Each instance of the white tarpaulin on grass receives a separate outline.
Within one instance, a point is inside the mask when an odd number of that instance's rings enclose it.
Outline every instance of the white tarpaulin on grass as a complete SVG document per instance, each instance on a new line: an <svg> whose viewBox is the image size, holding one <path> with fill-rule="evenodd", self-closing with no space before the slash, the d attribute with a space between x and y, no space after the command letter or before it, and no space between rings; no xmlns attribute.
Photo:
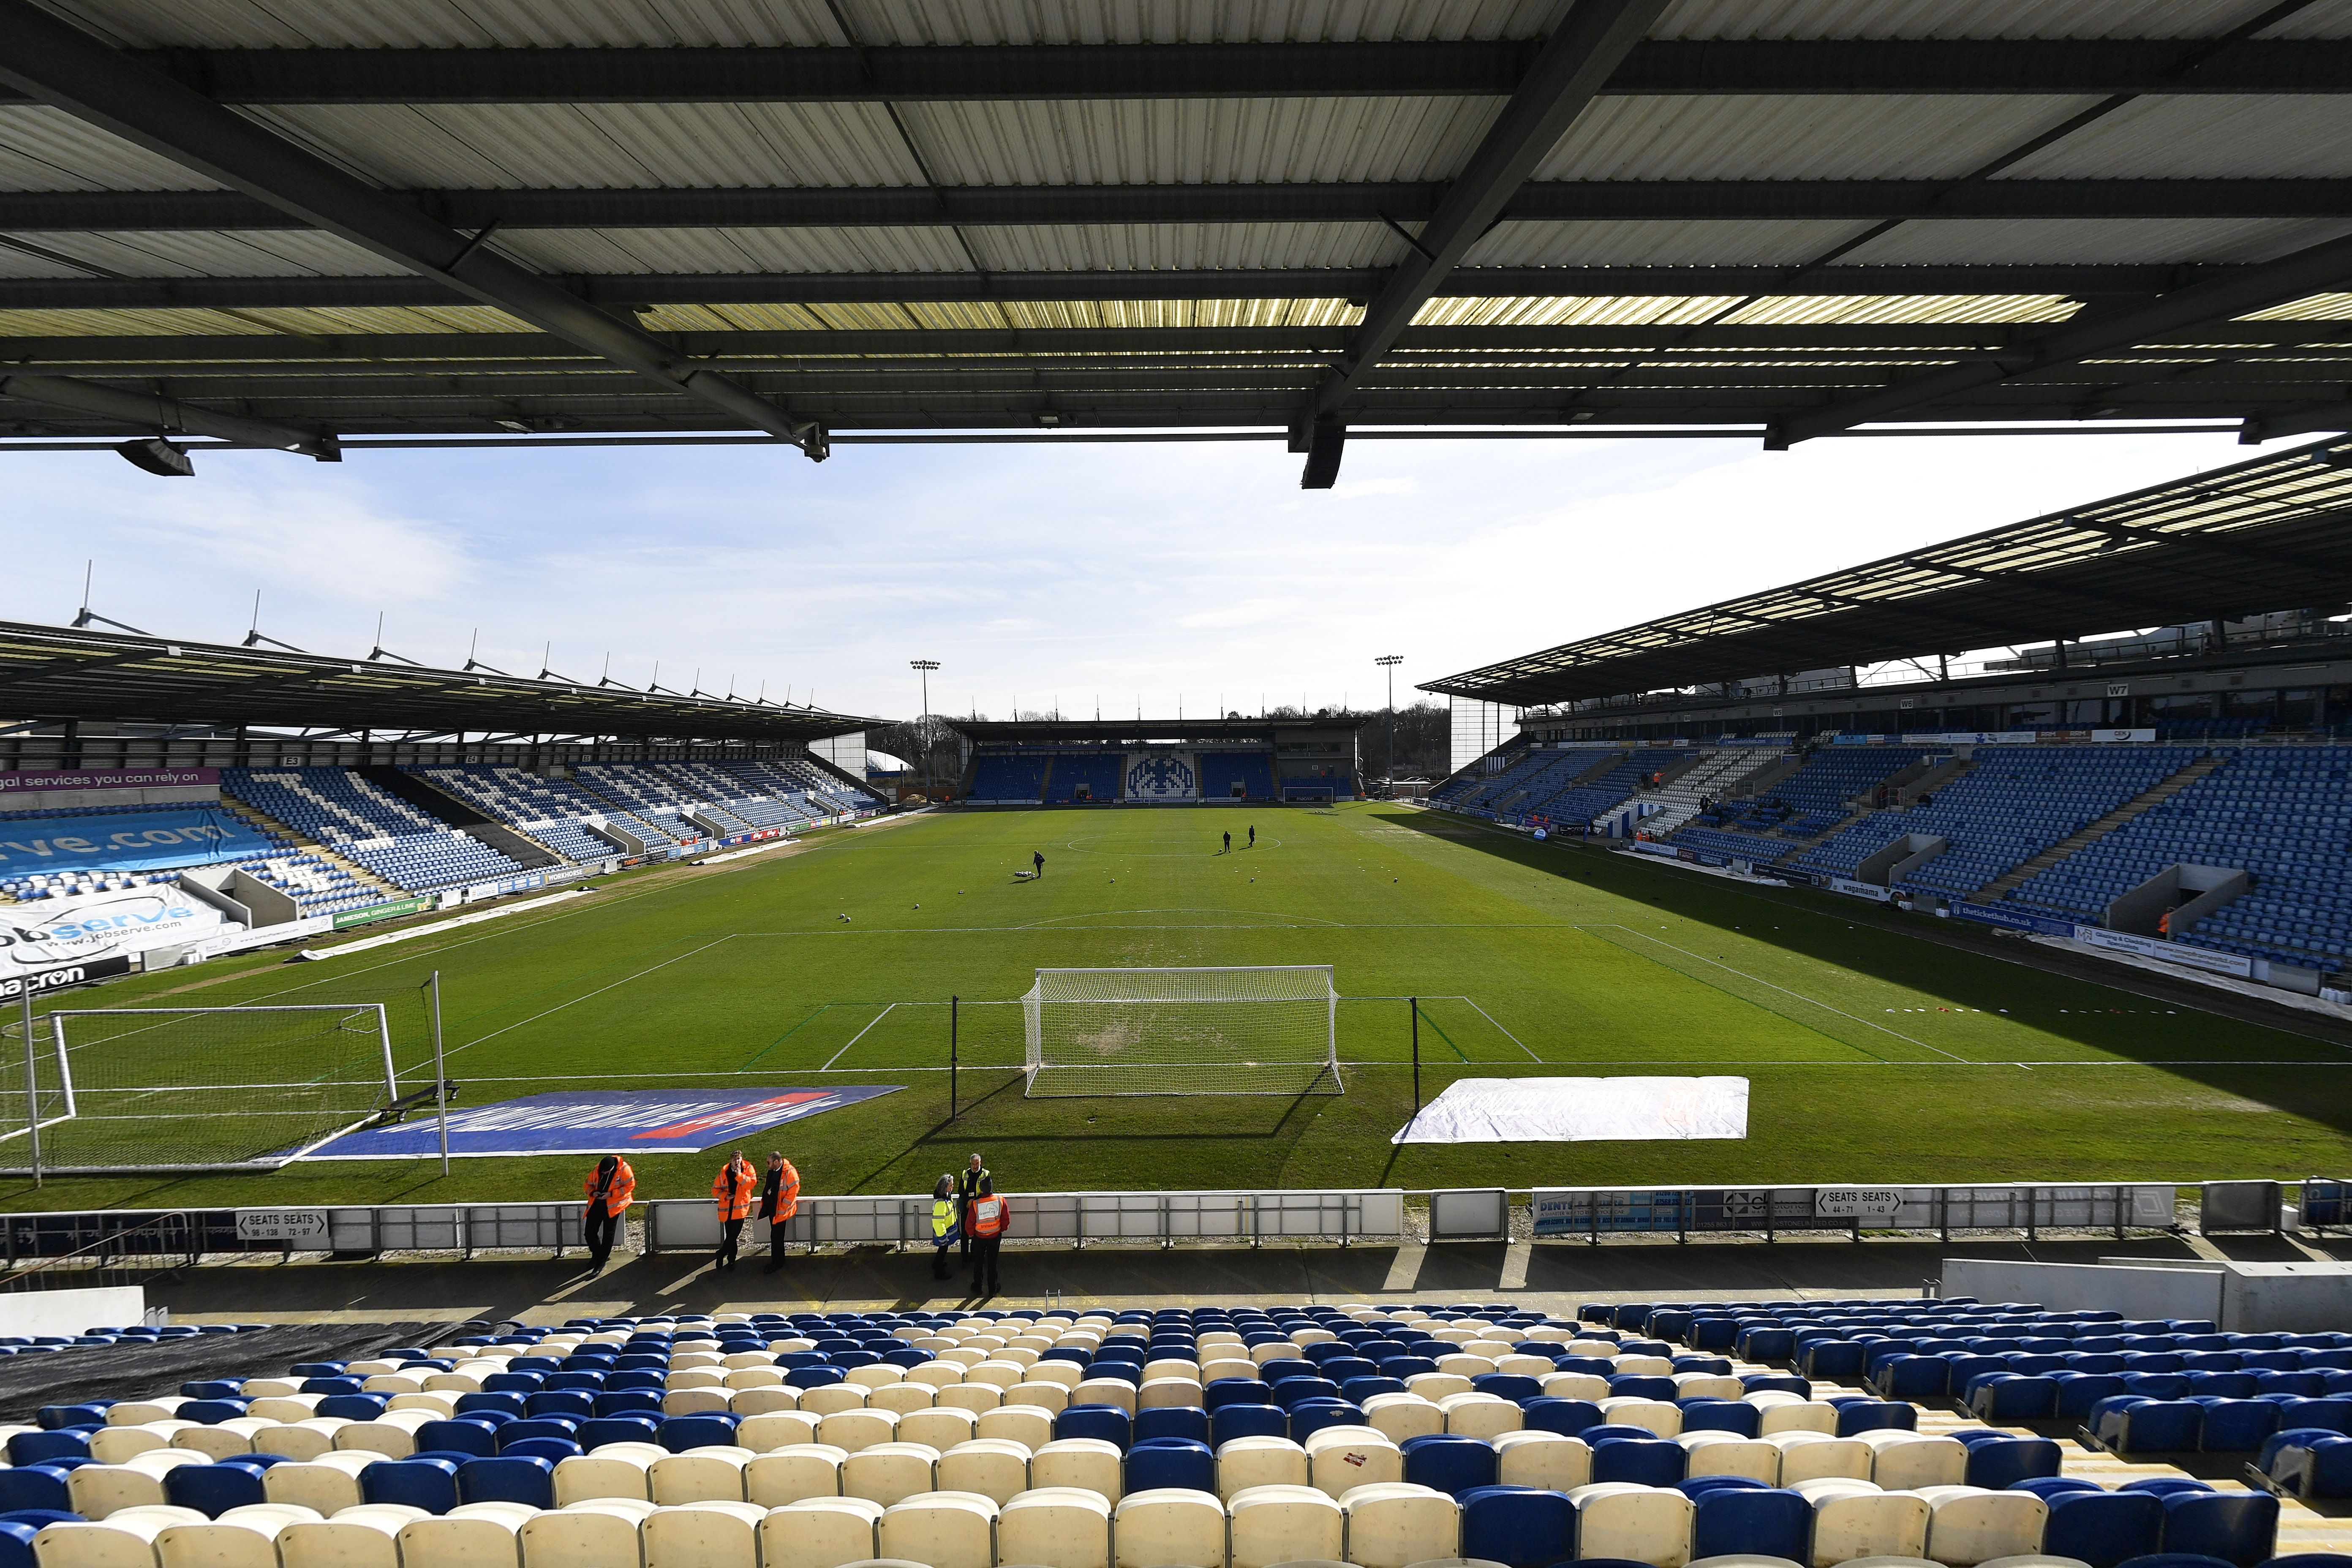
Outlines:
<svg viewBox="0 0 2352 1568"><path fill-rule="evenodd" d="M1433 1143L1740 1139L1746 1138L1749 1084L1743 1077L1628 1077L1617 1078L1468 1079L1454 1082L1391 1141L1394 1143Z"/></svg>

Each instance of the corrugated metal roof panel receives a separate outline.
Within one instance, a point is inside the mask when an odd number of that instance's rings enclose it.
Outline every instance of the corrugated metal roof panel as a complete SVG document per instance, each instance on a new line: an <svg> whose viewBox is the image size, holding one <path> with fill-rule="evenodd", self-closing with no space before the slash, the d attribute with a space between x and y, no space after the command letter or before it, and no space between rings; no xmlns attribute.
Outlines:
<svg viewBox="0 0 2352 1568"><path fill-rule="evenodd" d="M2248 19L2256 10L2242 0L2041 0L2030 5L2012 0L1680 0L1663 16L1650 36L1660 38L1980 38L2199 37L2214 36ZM2264 37L2336 37L2352 34L2352 5L2343 0L2322 0Z"/></svg>
<svg viewBox="0 0 2352 1568"><path fill-rule="evenodd" d="M1537 168L1536 180L1938 178L1962 175L2096 100L2066 97L1789 96L1603 97L1591 105Z"/></svg>
<svg viewBox="0 0 2352 1568"><path fill-rule="evenodd" d="M2043 220L1958 220L1907 224L1858 248L1843 259L1858 264L1953 263L1957 264L2261 262L2333 237L2352 228L2345 220L2170 219L2167 220L2051 219Z"/></svg>
<svg viewBox="0 0 2352 1568"><path fill-rule="evenodd" d="M881 104L639 105L308 106L255 110L253 116L299 142L377 183L399 188L604 188L907 185L922 179Z"/></svg>
<svg viewBox="0 0 2352 1568"><path fill-rule="evenodd" d="M205 190L219 188L217 184L169 160L45 105L0 104L0 191L58 191L118 189L164 190Z"/></svg>
<svg viewBox="0 0 2352 1568"><path fill-rule="evenodd" d="M1732 220L1619 221L1578 223L1512 221L1500 224L1470 249L1465 266L1769 265L1802 264L1869 228L1867 220L1790 220L1773 222ZM1391 240L1400 252L1402 242ZM1396 259L1393 252L1380 259Z"/></svg>
<svg viewBox="0 0 2352 1568"><path fill-rule="evenodd" d="M1626 296L1622 297L1467 298L1432 300L1415 315L1415 326L1632 326L1698 324L1738 302L1737 297Z"/></svg>
<svg viewBox="0 0 2352 1568"><path fill-rule="evenodd" d="M728 273L748 271L809 272L968 272L971 268L949 228L765 228L535 230L501 234L494 243L509 256L542 270L562 273L648 272Z"/></svg>
<svg viewBox="0 0 2352 1568"><path fill-rule="evenodd" d="M2241 318L2249 321L2288 320L2301 321L2352 319L2352 293L2329 292L2310 296Z"/></svg>
<svg viewBox="0 0 2352 1568"><path fill-rule="evenodd" d="M937 180L948 185L1350 182L1439 179L1453 176L1482 140L1504 100L1491 98L1293 98L1061 102L908 104L900 111Z"/></svg>
<svg viewBox="0 0 2352 1568"><path fill-rule="evenodd" d="M1724 319L1727 324L1974 324L2011 322L2060 321L2070 319L2081 307L2078 301L2056 295L1888 296L1778 296L1759 300Z"/></svg>
<svg viewBox="0 0 2352 1568"><path fill-rule="evenodd" d="M1120 226L1079 225L973 229L966 233L983 267L992 271L1181 268L1279 268L1375 266L1391 259L1401 242L1386 229L1375 224L1301 224Z"/></svg>
<svg viewBox="0 0 2352 1568"><path fill-rule="evenodd" d="M37 240L45 248L88 261L105 271L138 278L204 277L373 276L394 275L398 269L373 253L338 237L309 229L233 233L205 231L43 234Z"/></svg>
<svg viewBox="0 0 2352 1568"><path fill-rule="evenodd" d="M2129 103L2003 172L2001 178L2315 178L2352 176L2352 108L2340 96L2153 96Z"/></svg>
<svg viewBox="0 0 2352 1568"><path fill-rule="evenodd" d="M305 0L299 6L272 5L265 0L58 0L58 10L131 47L386 47L836 46L843 41L822 0ZM1558 0L1097 0L1034 5L1022 0L845 0L842 10L866 46L1355 40L1531 37L1549 26L1561 9Z"/></svg>

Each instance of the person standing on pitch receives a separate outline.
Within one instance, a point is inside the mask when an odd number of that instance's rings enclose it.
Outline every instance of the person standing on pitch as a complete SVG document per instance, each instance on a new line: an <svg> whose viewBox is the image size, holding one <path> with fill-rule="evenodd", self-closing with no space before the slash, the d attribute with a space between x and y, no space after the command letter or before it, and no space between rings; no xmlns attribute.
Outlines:
<svg viewBox="0 0 2352 1568"><path fill-rule="evenodd" d="M801 1182L796 1169L779 1151L771 1152L761 1196L759 1215L770 1224L770 1261L762 1272L772 1273L782 1268L785 1229L796 1214Z"/></svg>
<svg viewBox="0 0 2352 1568"><path fill-rule="evenodd" d="M1223 834L1223 852L1229 854L1231 847L1231 835L1229 829Z"/></svg>
<svg viewBox="0 0 2352 1568"><path fill-rule="evenodd" d="M957 1179L954 1192L960 1258L969 1258L971 1252L971 1235L968 1220L968 1206L982 1184L990 1180L990 1173L982 1163L981 1155L976 1152L970 1156L967 1167Z"/></svg>
<svg viewBox="0 0 2352 1568"><path fill-rule="evenodd" d="M1247 833L1247 843L1249 847L1254 848L1255 839L1255 824L1249 826Z"/></svg>
<svg viewBox="0 0 2352 1568"><path fill-rule="evenodd" d="M712 1191L722 1236L713 1258L714 1270L731 1270L736 1261L740 1234L750 1213L757 1184L756 1174L739 1149L713 1181Z"/></svg>
<svg viewBox="0 0 2352 1568"><path fill-rule="evenodd" d="M635 1180L631 1167L617 1155L607 1155L600 1161L595 1172L583 1185L588 1196L583 1225L583 1241L591 1254L592 1272L601 1272L605 1266L615 1241L624 1226L624 1215L633 1198Z"/></svg>
<svg viewBox="0 0 2352 1568"><path fill-rule="evenodd" d="M1045 858L1041 851L1033 851L1033 858L1034 877L1042 879Z"/></svg>
<svg viewBox="0 0 2352 1568"><path fill-rule="evenodd" d="M947 1263L948 1247L964 1236L960 1218L955 1177L942 1173L935 1187L931 1215L934 1250L932 1275L933 1280L945 1280L950 1277Z"/></svg>
<svg viewBox="0 0 2352 1568"><path fill-rule="evenodd" d="M992 1179L984 1173L965 1213L965 1228L971 1234L972 1279L971 1289L974 1296L992 1297L1000 1291L998 1263L1002 1240L1006 1226L1007 1206L1004 1199L994 1194Z"/></svg>

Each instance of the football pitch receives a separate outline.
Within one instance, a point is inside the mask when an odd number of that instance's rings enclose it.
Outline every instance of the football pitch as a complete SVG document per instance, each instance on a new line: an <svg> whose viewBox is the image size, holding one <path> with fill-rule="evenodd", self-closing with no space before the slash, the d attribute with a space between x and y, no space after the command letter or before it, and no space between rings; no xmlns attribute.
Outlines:
<svg viewBox="0 0 2352 1568"><path fill-rule="evenodd" d="M2191 1007L2011 962L1980 939L1959 946L1923 939L1918 923L1829 895L1731 883L1573 846L1543 845L1412 807L1362 803L1328 809L1082 809L937 814L809 835L800 845L715 867L635 872L547 907L313 964L262 954L143 976L54 1001L69 1007L383 1003L404 1091L431 1081L424 980L441 973L447 1067L467 1107L557 1089L898 1085L900 1089L742 1142L788 1152L811 1193L919 1193L978 1150L1007 1190L1854 1181L2293 1179L2352 1168L2352 1052L2315 1026L2248 1025ZM1333 965L1344 1095L1024 1099L1021 996L1039 966ZM1752 1084L1745 1141L1394 1146L1412 1095L1410 996L1418 996L1423 1100L1460 1077L1738 1075ZM5 1180L15 1208L569 1199L578 1193L580 1157L459 1159L302 1163L273 1174ZM642 1197L705 1195L719 1153L634 1156ZM959 997L957 1114L950 1119L950 997ZM1043 879L1015 881L1035 850L1047 857Z"/></svg>

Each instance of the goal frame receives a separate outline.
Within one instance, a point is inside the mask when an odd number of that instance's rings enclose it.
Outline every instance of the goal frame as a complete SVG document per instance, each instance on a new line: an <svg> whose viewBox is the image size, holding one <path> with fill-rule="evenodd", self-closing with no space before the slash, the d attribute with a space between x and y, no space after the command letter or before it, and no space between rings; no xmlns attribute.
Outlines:
<svg viewBox="0 0 2352 1568"><path fill-rule="evenodd" d="M1331 964L1038 967L1031 989L1023 998L1024 1034L1024 1098L1138 1098L1205 1094L1296 1098L1303 1094L1344 1094L1336 1047L1337 990ZM1158 975L1262 974L1266 973L1315 974L1322 978L1323 1037L1320 1059L1279 1063L1285 1068L1314 1069L1307 1087L1237 1088L1159 1087L1138 1089L1040 1089L1040 1076L1079 1064L1047 1062L1045 1054L1045 1008L1053 1005L1044 994L1048 976L1117 976L1135 978ZM1251 998L1102 998L1138 1006L1213 1006L1246 1004ZM1200 1068L1211 1064L1135 1062L1119 1064L1118 1069ZM1284 1000L1307 1005L1318 999L1306 995ZM1245 1059L1236 1054L1227 1065L1242 1067ZM1065 1001L1066 1005L1087 1005Z"/></svg>
<svg viewBox="0 0 2352 1568"><path fill-rule="evenodd" d="M116 1018L218 1016L231 1014L335 1014L347 1018L371 1014L381 1057L384 1104L399 1098L387 1008L382 1002L201 1007L104 1008L58 1008L39 1016L36 1025L46 1024L46 1048L27 1049L24 1061L5 1064L9 1068L28 1073L25 1091L31 1112L24 1124L0 1128L0 1150L14 1153L13 1142L31 1135L78 1120L79 1110L67 1020L82 1017ZM63 1165L42 1161L37 1173L57 1175L129 1173L190 1174L279 1170L373 1120L380 1109L308 1140L296 1148L255 1159L198 1163L113 1163L98 1165ZM199 1084L150 1087L199 1092L293 1087L280 1084ZM62 1113L42 1117L38 1110L43 1092L55 1093ZM0 1174L23 1174L35 1170L29 1162L20 1165L0 1163ZM53 1087L37 1081L43 1064L57 1076Z"/></svg>

